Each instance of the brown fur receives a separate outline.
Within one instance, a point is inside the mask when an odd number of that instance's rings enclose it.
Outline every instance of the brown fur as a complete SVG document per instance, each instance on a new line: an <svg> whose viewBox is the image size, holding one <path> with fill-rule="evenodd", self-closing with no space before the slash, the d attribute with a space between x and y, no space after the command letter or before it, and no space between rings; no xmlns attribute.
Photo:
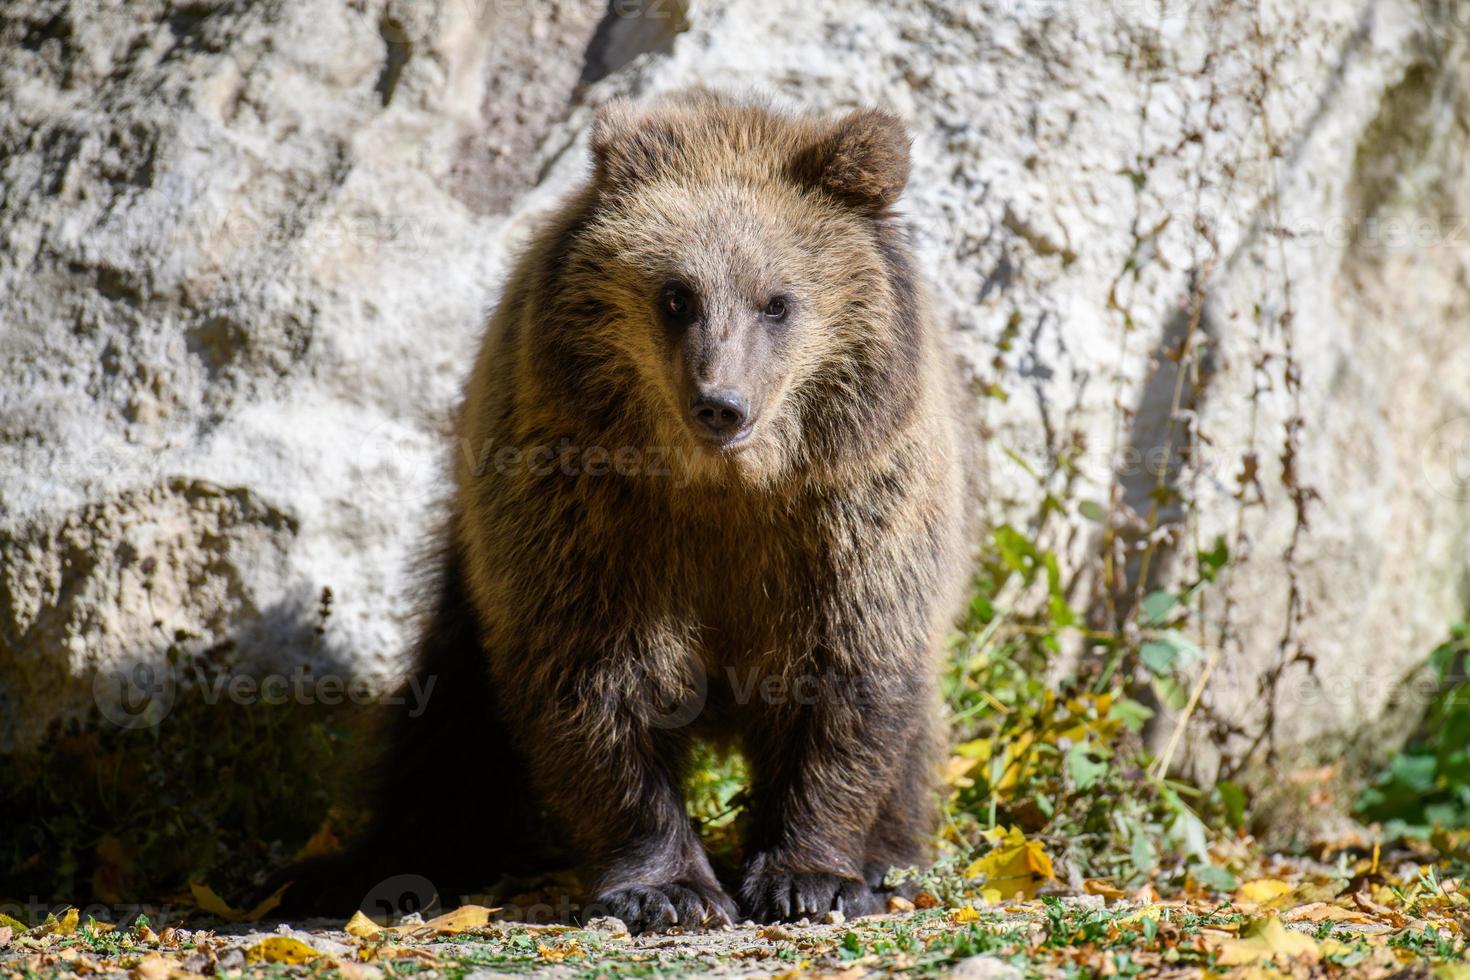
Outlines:
<svg viewBox="0 0 1470 980"><path fill-rule="evenodd" d="M643 110L620 104L602 110L593 128L594 180L561 208L514 269L470 380L460 425L461 453L440 607L421 648L419 670L448 695L418 720L402 719L376 845L403 840L391 868L367 859L356 870L413 870L473 889L511 864L534 864L557 838L593 873L592 900L638 929L704 925L748 914L763 920L878 907L873 891L889 866L921 862L934 826L938 730L934 656L967 581L963 478L954 381L891 209L908 177L907 137L893 116L866 110L832 121L794 117L695 91ZM752 766L751 826L734 898L719 882L684 809L680 781L695 737L735 741ZM690 431L688 397L714 384L749 394L755 428L737 449L708 446ZM700 304L691 323L669 326L659 309L668 282L686 283ZM779 325L760 312L774 293L790 302ZM435 773L446 753L461 775L448 786ZM585 449L607 450L607 473ZM360 881L321 896L346 899Z"/></svg>

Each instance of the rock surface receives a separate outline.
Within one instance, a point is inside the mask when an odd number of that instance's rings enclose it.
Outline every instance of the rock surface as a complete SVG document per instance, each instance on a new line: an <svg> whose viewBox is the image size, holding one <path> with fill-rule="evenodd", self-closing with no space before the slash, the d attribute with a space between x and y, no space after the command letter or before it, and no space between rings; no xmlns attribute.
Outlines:
<svg viewBox="0 0 1470 980"><path fill-rule="evenodd" d="M225 641L265 661L310 657L356 675L391 676L409 636L412 556L425 545L443 489L448 417L508 257L585 169L585 128L597 103L690 85L769 91L795 105L829 110L876 102L900 112L914 132L914 175L905 205L923 265L984 410L990 519L1036 527L1044 494L1102 504L1116 530L1117 567L1152 584L1191 575L1194 550L1223 536L1242 564L1207 595L1213 677L1177 760L1202 770L1293 745L1331 756L1391 711L1396 689L1470 597L1470 346L1462 343L1470 310L1470 13L1454 0L1332 0L1320 4L1110 0L1101 2L753 0L503 3L498 0L187 0L13 0L0 15L0 752L34 747L49 722L91 710L94 673L154 660L179 631L202 646ZM1076 604L1103 607L1112 589L1092 575L1103 525L1054 513L1037 532L1077 568ZM1128 550L1153 533L1161 543L1147 570ZM332 613L316 637L322 589L333 593Z"/></svg>

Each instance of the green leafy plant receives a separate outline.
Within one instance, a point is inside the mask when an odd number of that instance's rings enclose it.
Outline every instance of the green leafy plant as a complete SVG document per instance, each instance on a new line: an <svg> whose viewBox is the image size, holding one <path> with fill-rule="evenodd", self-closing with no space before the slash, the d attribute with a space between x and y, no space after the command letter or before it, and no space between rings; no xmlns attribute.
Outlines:
<svg viewBox="0 0 1470 980"><path fill-rule="evenodd" d="M1015 827L1045 843L1074 877L1096 877L1123 885L1184 883L1187 877L1216 890L1235 887L1231 873L1213 862L1208 847L1212 829L1244 820L1244 795L1231 783L1203 792L1165 779L1141 737L1154 712L1139 695L1143 691L1178 710L1190 699L1184 672L1203 656L1183 631L1193 597L1229 560L1223 544L1200 556L1201 579L1179 593L1153 592L1140 603L1137 632L1084 629L1068 600L1056 555L1008 524L995 530L992 550L982 562L973 601L945 675L944 689L952 715L955 746L949 769L948 840L962 851L982 852L998 827ZM1057 661L1070 638L1083 662L1077 670L1059 671Z"/></svg>
<svg viewBox="0 0 1470 980"><path fill-rule="evenodd" d="M1466 676L1466 663L1470 653L1470 623L1462 622L1453 628L1450 637L1430 654L1428 665L1438 683L1438 691L1429 706L1418 735L1396 754L1374 783L1362 792L1356 803L1357 812L1366 819L1383 822L1387 835L1427 839L1435 828L1456 829L1470 826L1470 682Z"/></svg>

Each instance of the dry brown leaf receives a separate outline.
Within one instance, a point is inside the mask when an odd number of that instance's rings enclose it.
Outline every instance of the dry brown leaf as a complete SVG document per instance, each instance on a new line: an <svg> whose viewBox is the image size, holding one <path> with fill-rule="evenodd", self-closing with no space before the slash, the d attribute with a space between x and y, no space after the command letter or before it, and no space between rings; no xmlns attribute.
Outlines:
<svg viewBox="0 0 1470 980"><path fill-rule="evenodd" d="M1287 910L1282 915L1283 921L1294 922L1302 921L1309 922L1336 921L1359 923L1367 923L1375 921L1361 912L1345 908L1337 905L1321 902L1314 902Z"/></svg>
<svg viewBox="0 0 1470 980"><path fill-rule="evenodd" d="M1097 879L1085 879L1084 884L1085 894L1102 896L1109 902L1126 898L1126 893L1107 882Z"/></svg>
<svg viewBox="0 0 1470 980"><path fill-rule="evenodd" d="M341 850L341 841L335 830L333 820L329 814L308 840L294 855L293 860L298 862L335 854Z"/></svg>
<svg viewBox="0 0 1470 980"><path fill-rule="evenodd" d="M157 953L150 953L137 963L130 972L136 980L166 980L178 970L178 965Z"/></svg>
<svg viewBox="0 0 1470 980"><path fill-rule="evenodd" d="M1362 911L1380 921L1400 927L1406 920L1402 914L1388 907L1374 902L1365 892L1357 892L1352 895L1354 901Z"/></svg>
<svg viewBox="0 0 1470 980"><path fill-rule="evenodd" d="M233 908L207 885L200 881L191 881L189 886L195 903L200 909L228 922L252 922L257 921L276 907L290 884L289 882L250 910L238 910Z"/></svg>

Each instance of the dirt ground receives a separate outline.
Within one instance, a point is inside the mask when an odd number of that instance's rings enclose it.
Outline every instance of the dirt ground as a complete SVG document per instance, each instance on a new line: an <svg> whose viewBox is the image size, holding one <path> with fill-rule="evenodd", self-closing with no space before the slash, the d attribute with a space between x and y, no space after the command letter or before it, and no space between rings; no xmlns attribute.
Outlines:
<svg viewBox="0 0 1470 980"><path fill-rule="evenodd" d="M950 976L968 980L1032 977L1115 976L1431 976L1455 980L1468 975L1460 929L1460 903L1446 903L1444 916L1410 918L1367 900L1347 903L1311 902L1280 910L1249 902L1109 902L1099 895L1002 904L924 909L847 921L835 912L823 921L770 926L742 925L701 932L630 936L618 920L600 918L583 927L496 922L491 910L470 905L425 922L414 915L386 929L361 917L344 924L320 920L291 924L112 929L79 920L74 912L21 934L0 926L0 976L87 976L155 980L209 976L307 976L367 980L403 976L484 978L507 976L554 978L720 976Z"/></svg>

